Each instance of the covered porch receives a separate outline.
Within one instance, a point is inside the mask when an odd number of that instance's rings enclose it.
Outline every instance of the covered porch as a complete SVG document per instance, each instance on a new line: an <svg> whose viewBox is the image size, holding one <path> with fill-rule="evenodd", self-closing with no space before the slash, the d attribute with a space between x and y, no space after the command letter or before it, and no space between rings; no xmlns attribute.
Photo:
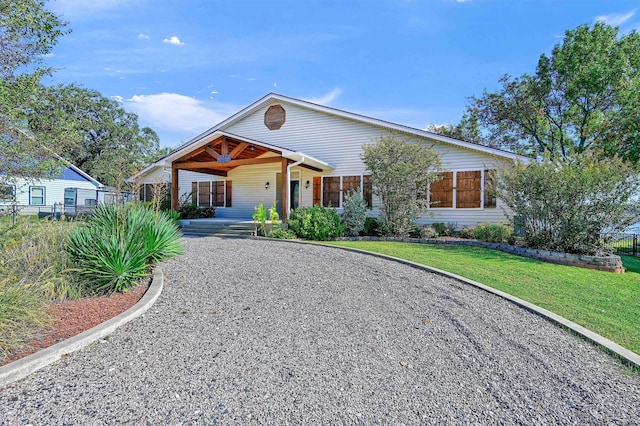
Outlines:
<svg viewBox="0 0 640 426"><path fill-rule="evenodd" d="M239 176L238 168L256 168L260 166L270 166L276 173L276 179L266 180L264 186L267 191L272 184L277 191L275 199L281 212L281 220L286 223L289 211L297 206L292 201L291 193L302 186L302 179L292 180L292 167L304 169L316 175L333 170L331 166L323 161L301 152L295 152L270 144L219 131L203 138L200 142L178 150L164 159L164 167L171 167L171 209L177 211L181 185L187 182L180 182L180 171L196 172L221 178L219 191L212 191L211 197L224 197L220 201L226 208L232 208L234 201L234 187L232 175ZM313 200L320 200L320 184L313 186ZM241 187L241 191L258 191L258 188L252 189ZM311 185L308 178L304 184L307 189ZM245 197L249 194L241 194Z"/></svg>

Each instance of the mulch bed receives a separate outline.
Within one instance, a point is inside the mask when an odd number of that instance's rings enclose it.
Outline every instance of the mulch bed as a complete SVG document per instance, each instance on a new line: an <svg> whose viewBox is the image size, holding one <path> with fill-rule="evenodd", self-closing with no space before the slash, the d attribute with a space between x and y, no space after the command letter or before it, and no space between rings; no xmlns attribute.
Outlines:
<svg viewBox="0 0 640 426"><path fill-rule="evenodd" d="M83 332L122 313L137 303L142 297L148 288L149 284L145 283L126 293L119 293L108 296L93 297L67 301L52 304L48 311L54 319L52 324L39 332L35 338L27 343L24 348L8 357L0 359L0 366L10 363Z"/></svg>

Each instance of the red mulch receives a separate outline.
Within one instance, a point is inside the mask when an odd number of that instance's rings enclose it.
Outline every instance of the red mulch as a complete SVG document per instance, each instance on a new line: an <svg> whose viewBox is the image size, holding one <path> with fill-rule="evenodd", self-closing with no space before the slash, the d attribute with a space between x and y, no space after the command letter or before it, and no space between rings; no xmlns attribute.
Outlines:
<svg viewBox="0 0 640 426"><path fill-rule="evenodd" d="M52 324L41 331L36 338L28 342L24 349L6 358L0 359L0 366L12 362L78 334L112 318L127 310L138 302L148 288L148 284L144 284L126 293L119 293L108 296L93 297L61 302L51 305L49 312L54 319Z"/></svg>

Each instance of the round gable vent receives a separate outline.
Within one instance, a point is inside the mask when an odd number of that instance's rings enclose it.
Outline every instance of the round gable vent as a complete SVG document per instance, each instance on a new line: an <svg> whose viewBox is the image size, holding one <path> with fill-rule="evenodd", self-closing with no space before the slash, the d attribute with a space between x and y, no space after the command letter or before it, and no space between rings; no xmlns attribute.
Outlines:
<svg viewBox="0 0 640 426"><path fill-rule="evenodd" d="M284 109L281 105L272 105L266 110L264 117L264 123L267 128L271 130L276 130L280 129L286 120L286 113Z"/></svg>

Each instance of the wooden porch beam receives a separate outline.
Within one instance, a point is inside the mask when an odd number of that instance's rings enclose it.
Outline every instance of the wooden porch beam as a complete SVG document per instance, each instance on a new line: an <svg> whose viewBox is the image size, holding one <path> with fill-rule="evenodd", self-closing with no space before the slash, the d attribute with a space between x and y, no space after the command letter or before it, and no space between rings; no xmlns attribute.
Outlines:
<svg viewBox="0 0 640 426"><path fill-rule="evenodd" d="M245 142L241 142L236 148L231 151L230 155L231 159L234 159L239 155L247 148L248 148L249 144Z"/></svg>
<svg viewBox="0 0 640 426"><path fill-rule="evenodd" d="M189 170L196 168L224 169L228 169L240 166L246 165L263 164L280 162L284 158L280 157L267 157L263 158L232 160L227 162L209 161L204 162L192 161L183 162L178 164L179 168Z"/></svg>
<svg viewBox="0 0 640 426"><path fill-rule="evenodd" d="M171 190L171 209L174 213L178 210L179 184L179 177L178 168L173 163L172 166Z"/></svg>
<svg viewBox="0 0 640 426"><path fill-rule="evenodd" d="M219 154L214 150L208 146L207 146L203 149L216 160L218 160L218 156Z"/></svg>
<svg viewBox="0 0 640 426"><path fill-rule="evenodd" d="M228 147L228 142L226 136L223 136L222 139L221 149L221 153L223 156L229 154Z"/></svg>
<svg viewBox="0 0 640 426"><path fill-rule="evenodd" d="M289 203L288 194L289 191L287 174L288 170L288 160L285 158L281 158L281 174L282 182L281 187L282 209L282 218L281 216L282 223L287 223Z"/></svg>

